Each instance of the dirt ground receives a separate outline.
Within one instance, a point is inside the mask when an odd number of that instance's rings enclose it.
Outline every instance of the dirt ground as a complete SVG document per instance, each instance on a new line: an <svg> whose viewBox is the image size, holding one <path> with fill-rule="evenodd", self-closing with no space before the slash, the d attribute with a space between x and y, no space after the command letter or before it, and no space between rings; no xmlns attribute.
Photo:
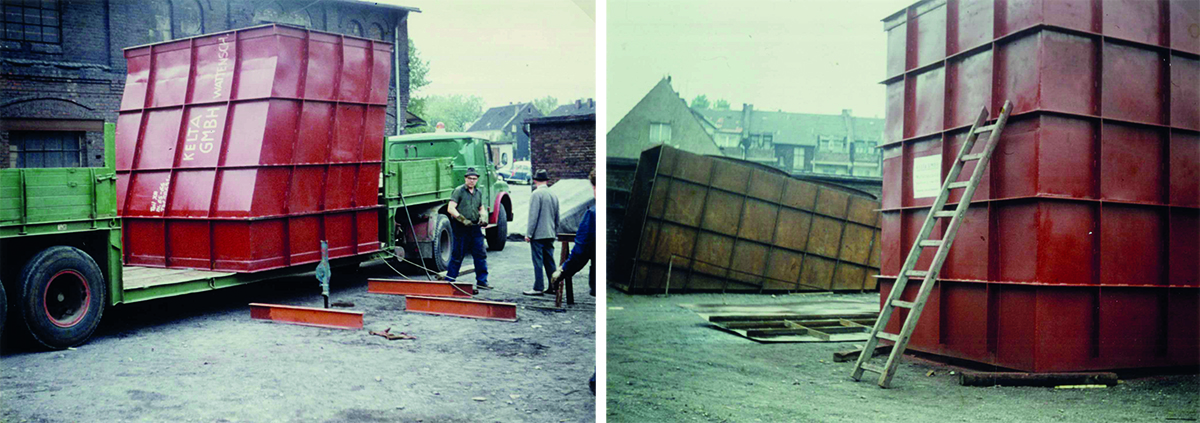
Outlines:
<svg viewBox="0 0 1200 423"><path fill-rule="evenodd" d="M365 312L365 330L323 329L250 320L248 302L258 302L321 307L319 288L312 274L209 293L108 309L92 341L73 350L45 353L10 344L0 354L0 422L518 422L583 422L595 420L595 398L587 386L595 364L595 299L589 296L586 278L574 284L577 305L562 313L527 306L553 306L553 297L531 298L519 294L533 286L529 244L510 241L504 252L489 252L490 282L497 289L481 292L484 299L519 303L517 323L406 313L403 297L366 293L366 277L396 275L381 263L363 267L359 273L335 270L332 300L354 302L353 310ZM386 340L367 332L386 328L416 336L416 340Z"/></svg>
<svg viewBox="0 0 1200 423"><path fill-rule="evenodd" d="M1065 389L1022 387L963 387L949 371L959 372L963 369L908 355L895 376L892 389L881 389L872 381L855 382L848 377L854 362L834 363L831 353L851 347L852 343L816 343L760 344L714 328L676 304L697 303L757 304L842 299L878 300L878 293L827 296L795 295L696 294L661 296L630 296L610 288L607 293L607 422L758 422L969 421L1030 422L1034 421L1129 422L1196 420L1200 415L1200 378L1195 373L1164 375L1118 373L1123 379L1118 386L1100 389ZM935 376L925 376L932 369Z"/></svg>

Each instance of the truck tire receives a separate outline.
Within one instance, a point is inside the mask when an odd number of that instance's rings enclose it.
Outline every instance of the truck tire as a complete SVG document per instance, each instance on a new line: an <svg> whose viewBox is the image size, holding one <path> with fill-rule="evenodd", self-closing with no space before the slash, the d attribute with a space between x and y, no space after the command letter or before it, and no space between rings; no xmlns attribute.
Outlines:
<svg viewBox="0 0 1200 423"><path fill-rule="evenodd" d="M449 219L446 215L438 214L434 221L432 247L432 256L431 263L434 269L440 272L445 271L448 267L448 263L450 259L454 236Z"/></svg>
<svg viewBox="0 0 1200 423"><path fill-rule="evenodd" d="M7 300L6 293L3 286L3 283L0 283L0 336L2 336L7 316Z"/></svg>
<svg viewBox="0 0 1200 423"><path fill-rule="evenodd" d="M42 251L33 257L24 267L21 274L19 303L22 317L34 340L51 349L63 349L85 343L99 325L105 304L107 284L99 267L91 257L79 249L67 246L55 246Z"/></svg>
<svg viewBox="0 0 1200 423"><path fill-rule="evenodd" d="M489 250L496 251L502 251L506 242L508 233L507 228L507 211L503 206L499 206L497 222L495 227L486 230L486 238Z"/></svg>

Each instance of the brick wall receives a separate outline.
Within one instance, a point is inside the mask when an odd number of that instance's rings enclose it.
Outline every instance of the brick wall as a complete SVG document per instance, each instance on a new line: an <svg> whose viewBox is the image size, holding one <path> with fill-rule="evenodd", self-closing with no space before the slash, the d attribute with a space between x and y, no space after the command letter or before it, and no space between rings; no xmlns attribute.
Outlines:
<svg viewBox="0 0 1200 423"><path fill-rule="evenodd" d="M297 24L318 30L365 36L393 43L396 24L400 26L401 82L403 88L390 87L389 99L393 101L399 93L401 110L408 105L407 32L407 13L401 10L333 1L314 3L310 0L259 1L255 0L176 0L172 2L143 0L76 1L61 0L58 9L61 15L61 43L0 40L0 168L12 166L8 131L3 124L4 120L64 119L115 122L125 81L124 48L166 40L257 25L264 21ZM86 133L88 166L101 166L103 154L102 133ZM395 135L397 108L390 102L385 135ZM284 14L283 10L300 11Z"/></svg>
<svg viewBox="0 0 1200 423"><path fill-rule="evenodd" d="M560 118L541 118L528 121L530 128L531 167L535 172L539 169L546 169L550 174L553 183L560 179L587 179L589 173L596 167L595 118L593 114L583 118L564 119Z"/></svg>

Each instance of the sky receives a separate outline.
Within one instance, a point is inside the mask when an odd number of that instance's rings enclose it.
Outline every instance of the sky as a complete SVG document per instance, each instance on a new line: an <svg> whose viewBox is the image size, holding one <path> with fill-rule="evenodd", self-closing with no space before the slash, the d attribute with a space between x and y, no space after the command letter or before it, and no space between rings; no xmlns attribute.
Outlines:
<svg viewBox="0 0 1200 423"><path fill-rule="evenodd" d="M611 129L659 80L670 74L673 88L689 101L704 93L710 101L726 99L734 110L740 110L743 103L752 103L754 110L778 110L801 113L836 114L850 108L855 116L884 118L884 87L878 83L885 78L886 37L881 20L911 4L916 0L765 0L747 1L725 0L651 1L607 0L607 129Z"/></svg>
<svg viewBox="0 0 1200 423"><path fill-rule="evenodd" d="M596 97L596 31L593 5L586 0L511 0L502 2L482 0L391 0L387 2L419 8L422 12L410 14L408 25L409 34L421 58L430 62L429 79L433 82L414 94L418 96L439 95L477 95L485 100L485 108L529 101L549 95L558 98L559 104Z"/></svg>

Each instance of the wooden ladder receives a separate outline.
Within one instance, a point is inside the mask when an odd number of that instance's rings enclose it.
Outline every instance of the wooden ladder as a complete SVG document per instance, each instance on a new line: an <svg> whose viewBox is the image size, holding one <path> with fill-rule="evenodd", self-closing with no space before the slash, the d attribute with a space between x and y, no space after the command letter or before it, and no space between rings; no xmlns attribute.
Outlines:
<svg viewBox="0 0 1200 423"><path fill-rule="evenodd" d="M861 380L864 370L879 374L878 385L884 388L888 388L930 293L935 283L975 191L997 144L1011 110L1011 103L1006 101L995 124L984 126L989 115L986 106L982 109L945 180L913 245L869 335L867 342L854 367L851 376L856 381ZM891 341L894 345L883 368L868 363L880 338ZM888 333L884 330L896 306L911 309L899 334ZM919 278L923 280L915 301L902 301L901 297L910 278ZM928 270L915 270L916 263L925 247L937 247L937 251ZM935 224L941 218L951 218L948 228L941 240L928 239ZM966 189L954 210L943 210L951 189ZM970 154L979 134L991 132L983 153ZM969 181L957 182L964 163L978 161Z"/></svg>

